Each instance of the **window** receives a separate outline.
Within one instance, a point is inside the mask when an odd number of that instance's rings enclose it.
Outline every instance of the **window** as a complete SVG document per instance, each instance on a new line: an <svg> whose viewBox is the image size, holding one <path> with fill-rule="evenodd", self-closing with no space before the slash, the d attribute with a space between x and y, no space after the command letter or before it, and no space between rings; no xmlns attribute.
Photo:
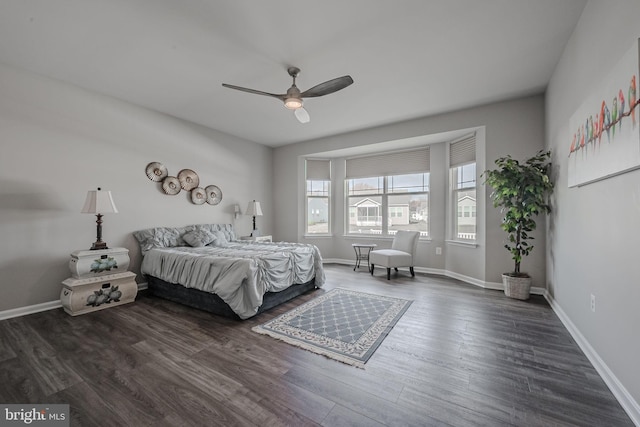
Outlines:
<svg viewBox="0 0 640 427"><path fill-rule="evenodd" d="M346 160L346 203L348 211L346 229L348 234L385 235L393 235L399 230L419 230L422 236L428 236L429 188L429 148L425 147L417 150L380 154Z"/></svg>
<svg viewBox="0 0 640 427"><path fill-rule="evenodd" d="M330 234L330 204L331 192L330 169L330 160L316 160L306 159L306 234L322 235L326 235Z"/></svg>
<svg viewBox="0 0 640 427"><path fill-rule="evenodd" d="M413 230L420 231L421 236L428 236L428 192L429 172L409 175L377 177L365 179L369 182L381 182L380 186L371 186L364 188L362 179L353 179L347 180L347 194L349 214L348 234L364 234L393 235L398 230ZM414 184L402 188L392 184L403 181Z"/></svg>
<svg viewBox="0 0 640 427"><path fill-rule="evenodd" d="M371 234L381 234L382 230L382 197L378 196L384 193L384 177L371 177L347 180L348 207L349 215L349 233L354 232L360 232L363 230L369 230Z"/></svg>
<svg viewBox="0 0 640 427"><path fill-rule="evenodd" d="M389 208L391 218L402 218L403 216L404 208L401 207L391 206Z"/></svg>
<svg viewBox="0 0 640 427"><path fill-rule="evenodd" d="M450 172L452 211L452 238L455 240L472 241L476 241L476 174L475 151L475 134L450 144Z"/></svg>

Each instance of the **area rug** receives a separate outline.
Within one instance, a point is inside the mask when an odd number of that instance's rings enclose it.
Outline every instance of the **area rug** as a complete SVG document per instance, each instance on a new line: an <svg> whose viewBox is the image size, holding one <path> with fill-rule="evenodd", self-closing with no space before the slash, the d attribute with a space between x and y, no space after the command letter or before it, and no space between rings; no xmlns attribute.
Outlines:
<svg viewBox="0 0 640 427"><path fill-rule="evenodd" d="M281 315L264 324L252 328L256 333L264 334L302 348L354 366L362 368L412 303L408 300L377 295L339 288L335 288L327 293Z"/></svg>

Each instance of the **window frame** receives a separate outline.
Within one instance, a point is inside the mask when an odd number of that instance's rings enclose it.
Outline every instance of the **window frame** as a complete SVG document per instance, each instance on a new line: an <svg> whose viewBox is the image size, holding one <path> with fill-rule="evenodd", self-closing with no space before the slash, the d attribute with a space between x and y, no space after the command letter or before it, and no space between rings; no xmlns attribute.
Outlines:
<svg viewBox="0 0 640 427"><path fill-rule="evenodd" d="M478 241L478 222L477 217L478 195L478 177L476 147L476 131L449 142L448 152L449 156L449 168L448 175L449 185L446 222L448 223L447 228L448 241L471 245L476 245ZM473 191L473 197L476 208L476 216L472 215L473 209L470 211L463 206L459 211L460 193ZM474 233L459 233L460 221L464 221L473 218L473 227ZM462 169L473 164L473 180L469 181L467 177L461 173ZM473 238L463 238L460 234L473 234ZM465 216L465 212L468 212L469 216ZM457 179L460 175L462 180ZM471 181L473 185L468 185Z"/></svg>
<svg viewBox="0 0 640 427"><path fill-rule="evenodd" d="M331 175L332 161L329 159L316 159L306 158L305 163L304 198L304 235L311 237L323 237L332 236L332 182ZM327 232L310 232L310 208L312 208L311 200L326 200L326 222ZM322 184L320 188L314 188L313 182Z"/></svg>
<svg viewBox="0 0 640 427"><path fill-rule="evenodd" d="M306 179L305 184L305 236L332 236L331 205L331 180L312 180ZM309 228L310 224L309 219L310 200L326 200L327 206L327 221L326 219L327 228L327 232L310 232ZM314 195L312 190L310 193L308 186L310 182L324 182L327 186L326 195Z"/></svg>
<svg viewBox="0 0 640 427"><path fill-rule="evenodd" d="M420 239L430 239L431 205L430 197L431 193L430 183L432 174L428 171L410 173L382 175L367 177L349 178L345 178L344 182L345 210L345 225L344 223L345 236L352 237L364 236L369 238L373 237L384 238L392 238L395 233L390 228L389 220L391 216L392 208L399 209L403 208L389 205L389 197L400 196L425 195L427 204L427 218L425 231L420 230ZM381 202L380 209L381 220L380 233L355 233L350 230L351 208L350 198L357 198L366 199L367 197L376 198L380 198ZM406 175L418 175L419 174L427 176L422 186L427 188L423 191L412 191L400 192L395 189L391 189L389 184L390 178ZM356 194L350 194L350 181L359 179L373 179L382 180L382 185L381 192L379 187L368 193L364 192L359 192ZM408 218L409 222L411 218L410 212ZM359 217L356 210L356 218Z"/></svg>
<svg viewBox="0 0 640 427"><path fill-rule="evenodd" d="M478 184L477 163L474 159L474 161L449 167L450 192L449 190L450 202L450 220L449 241L472 244L477 243L478 239L477 206L477 192ZM473 164L475 172L473 182L474 186L463 186L458 189L458 170ZM475 206L469 206L469 209L465 209L465 206L459 206L459 193L473 191L474 193ZM460 219L474 219L474 223L475 233L459 233L458 228ZM460 237L460 234L473 234L475 238L468 238Z"/></svg>

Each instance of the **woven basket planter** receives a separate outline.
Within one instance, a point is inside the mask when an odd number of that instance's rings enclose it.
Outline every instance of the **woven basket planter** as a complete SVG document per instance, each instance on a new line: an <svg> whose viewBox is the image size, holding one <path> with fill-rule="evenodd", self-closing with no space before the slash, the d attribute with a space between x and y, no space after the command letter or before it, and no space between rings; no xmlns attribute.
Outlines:
<svg viewBox="0 0 640 427"><path fill-rule="evenodd" d="M530 277L516 277L503 274L502 276L504 288L505 295L508 297L521 300L525 300L529 299L530 295L530 291L532 280Z"/></svg>

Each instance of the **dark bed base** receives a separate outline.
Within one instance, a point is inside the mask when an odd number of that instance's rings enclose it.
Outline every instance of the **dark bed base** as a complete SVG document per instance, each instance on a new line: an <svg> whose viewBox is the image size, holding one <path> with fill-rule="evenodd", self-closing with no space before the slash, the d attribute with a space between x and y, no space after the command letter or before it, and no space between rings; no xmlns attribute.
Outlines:
<svg viewBox="0 0 640 427"><path fill-rule="evenodd" d="M218 295L192 288L187 288L181 285L172 284L152 276L147 276L149 292L153 295L192 307L226 317L240 319L240 318ZM256 314L260 313L292 299L310 290L315 289L315 278L305 284L295 284L280 292L267 292L264 296L263 303L259 308Z"/></svg>

